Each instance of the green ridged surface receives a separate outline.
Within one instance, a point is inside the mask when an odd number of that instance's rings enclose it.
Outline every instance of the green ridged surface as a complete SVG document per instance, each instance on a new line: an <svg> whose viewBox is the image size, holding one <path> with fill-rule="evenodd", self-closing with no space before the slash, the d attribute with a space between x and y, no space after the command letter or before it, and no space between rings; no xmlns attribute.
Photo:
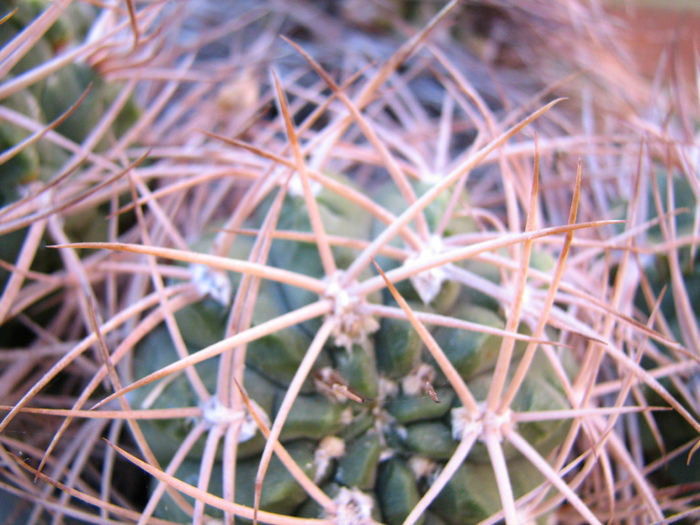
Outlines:
<svg viewBox="0 0 700 525"><path fill-rule="evenodd" d="M48 124L67 112L90 87L89 92L81 104L54 131L79 144L92 132L119 92L119 85L106 83L99 73L86 64L72 62L19 92L0 100L0 104L29 118L39 124ZM9 80L44 64L83 39L97 12L94 7L82 2L73 2L37 42L21 58L4 80ZM44 138L24 149L3 165L0 175L0 206L10 203L20 196L22 185L39 180L45 182L54 177L69 157L66 151ZM17 10L6 22L0 25L0 48L20 33L52 3L45 0L18 1L12 0L0 7L0 17ZM119 138L131 127L138 117L139 111L134 101L130 99L124 107L111 127L113 137ZM9 122L1 122L0 127L0 151L5 151L30 136L30 132ZM109 136L94 149L100 151L108 147Z"/></svg>
<svg viewBox="0 0 700 525"><path fill-rule="evenodd" d="M330 469L321 482L323 490L359 489L377 500L377 516L388 524L401 523L428 487L428 480L453 455L458 445L452 427L452 410L461 406L454 392L408 321L385 318L364 345L355 344L348 348L328 342L318 358L312 375L317 379L331 368L356 400L324 394L310 376L293 405L280 439L289 448L300 442L317 444L325 436L338 436L345 441L345 455L330 460ZM245 386L248 393L274 420L285 391L310 344L318 320L284 330L247 344ZM501 508L485 446L477 441L470 456L421 521L426 523L473 524ZM479 400L486 397L501 343L501 337L452 328L430 327L431 332ZM558 379L544 357L538 354L512 409L519 411L567 408L566 399L558 387ZM499 311L465 301L469 296L458 283L448 282L451 299L424 306L410 289L408 293L417 310L439 313L494 328L504 328L505 322ZM187 314L178 317L188 329L186 338L193 352L216 341L228 310L205 300L186 309ZM262 282L252 324L258 324L319 299L316 295L273 283ZM312 244L274 239L268 263L317 277L323 277L317 248ZM322 217L332 217L328 233L370 238L374 227L370 221L353 220L358 211L352 206L341 206L326 195L318 198ZM521 424L517 430L545 455L556 448L568 426L558 421ZM287 196L278 230L311 230L302 198ZM420 386L423 380L408 380L419 365L430 372L437 402ZM240 445L248 462L256 462L263 440L257 437ZM540 477L514 475L520 494L537 486ZM420 457L433 464L433 473L416 473L410 468L411 458ZM510 445L504 444L507 460L521 470L524 461ZM294 513L318 517L320 508L308 500ZM521 356L526 345L517 342L514 355ZM397 306L393 299L382 293L386 306ZM457 221L451 228L464 227L470 227L469 221ZM151 372L153 368L137 368L137 377ZM353 254L346 248L340 259L350 261ZM351 233L341 231L344 223L351 224ZM212 393L217 384L204 380ZM405 291L412 286L404 281L399 287ZM263 502L262 510L278 508ZM436 203L431 213L437 214L441 203ZM270 204L261 205L261 218ZM167 390L157 403L166 403ZM234 287L239 277L231 276ZM260 227L254 220L248 227ZM138 355L147 351L144 344ZM529 333L525 325L519 331Z"/></svg>
<svg viewBox="0 0 700 525"><path fill-rule="evenodd" d="M17 120L28 119L41 128L63 115L77 102L90 86L90 91L73 113L53 130L79 145L94 129L121 89L118 84L108 84L96 70L83 63L72 62L19 91L5 96L0 102L4 110L18 114ZM0 3L0 18L8 17L0 25L0 49L22 34L39 15L51 6L65 9L51 27L25 52L26 44L21 50L24 54L1 80L5 87L21 75L34 73L36 69L79 44L85 36L97 13L97 8L85 2L63 2L60 6L48 0L6 0ZM44 135L0 164L0 210L27 196L31 200L16 221L18 228L0 236L0 259L5 263L16 264L29 228L19 226L34 212L44 212L49 205L31 197L37 195L40 188L66 171L72 155ZM107 241L109 203L102 203L78 211L72 206L56 214L62 222L64 231L71 242ZM106 137L94 147L94 152L103 152L135 123L140 113L135 102L131 97L107 131ZM101 181L98 177L72 185L83 174L79 167L57 186L50 208L68 204L72 196L84 192ZM56 238L46 235L39 245L29 270L48 274L63 269L61 255L57 250L47 249L45 245L56 244ZM0 122L0 153L5 153L30 138L35 133L4 117ZM5 345L21 347L37 337L35 331L26 329L23 323L12 319L0 327L0 338ZM56 312L54 299L49 299L32 314L33 322L45 327ZM4 289L12 271L3 266L0 270L0 289ZM132 213L119 219L120 229L133 219ZM56 196L59 192L64 200L56 203ZM3 226L13 227L12 222L6 219ZM83 256L91 252L84 250L77 253ZM44 193L42 198L52 197L50 193Z"/></svg>

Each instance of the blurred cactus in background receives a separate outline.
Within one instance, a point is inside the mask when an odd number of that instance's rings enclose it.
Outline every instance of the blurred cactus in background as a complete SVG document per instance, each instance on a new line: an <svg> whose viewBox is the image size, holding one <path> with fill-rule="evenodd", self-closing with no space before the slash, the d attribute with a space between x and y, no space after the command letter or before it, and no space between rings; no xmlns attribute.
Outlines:
<svg viewBox="0 0 700 525"><path fill-rule="evenodd" d="M36 124L48 125L65 116L53 130L74 143L82 143L95 128L103 115L118 93L117 86L106 83L89 64L76 62L71 62L25 89L13 93L3 100L3 106L9 110L28 118ZM96 14L95 7L73 2L66 11L13 67L4 79L12 80L56 58L56 54L69 51L76 41L83 40ZM3 164L3 205L18 199L18 186L38 180L48 181L69 159L69 153L58 145L45 140L40 140L23 149L14 157ZM10 11L6 22L0 26L0 42L4 45L16 38L48 6L48 2L9 2ZM112 124L109 134L113 140L118 139L136 121L137 111L133 101L128 101ZM31 131L7 121L2 128L3 150L10 149L29 137ZM105 145L97 145L96 150L105 149Z"/></svg>
<svg viewBox="0 0 700 525"><path fill-rule="evenodd" d="M0 506L10 509L8 523L251 523L397 524L690 522L697 517L698 364L698 334L695 247L698 237L697 85L678 71L651 83L633 70L612 19L597 5L568 0L542 8L539 2L284 2L208 1L90 2L8 1L0 27L0 260L0 400Z"/></svg>

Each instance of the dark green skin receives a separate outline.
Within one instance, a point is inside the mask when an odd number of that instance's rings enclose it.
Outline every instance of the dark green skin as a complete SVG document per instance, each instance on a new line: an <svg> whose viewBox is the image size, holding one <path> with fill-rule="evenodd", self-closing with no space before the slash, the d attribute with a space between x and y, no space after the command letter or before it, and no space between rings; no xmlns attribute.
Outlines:
<svg viewBox="0 0 700 525"><path fill-rule="evenodd" d="M286 447L299 442L317 443L326 435L340 436L345 442L345 456L331 460L324 486L336 491L339 487L358 488L376 498L378 516L390 524L402 522L427 488L426 478L417 476L408 468L411 457L421 456L434 462L436 470L451 457L458 445L451 430L451 411L460 404L409 322L384 317L377 332L370 334L365 346L339 347L329 340L313 369L317 377L320 370L331 366L354 397L323 397L309 378L293 406L280 439ZM320 320L315 320L260 339L249 344L246 355L246 388L249 395L274 419L285 390L305 354ZM433 504L426 523L467 524L478 521L501 509L487 455L482 443L475 444L473 453ZM501 344L501 337L458 329L428 326L438 343L479 400L485 398ZM544 410L566 406L566 400L554 386L558 382L545 361L538 357L513 409L520 410ZM315 295L272 283L263 283L254 315L255 325L319 299ZM187 336L193 351L217 341L228 309L204 302L190 307L183 320L193 332ZM317 248L311 244L273 240L269 263L318 277L323 277ZM449 291L453 298L445 303L444 314L490 327L503 328L505 322L495 310L463 301L470 295ZM521 425L519 432L546 454L558 445L566 427L556 421ZM438 403L426 392L410 393L402 391L402 380L423 362L436 368L435 391ZM308 219L298 197L287 197L283 229L309 230ZM357 211L342 207L326 208L331 198L318 199L323 212L338 229L343 212L351 215ZM258 437L240 446L252 463L256 462L262 442ZM298 512L306 516L318 516L318 507L307 501ZM394 393L382 393L379 379L391 379L397 387ZM522 461L519 454L506 444L508 462ZM388 307L397 305L386 293L380 298ZM517 489L524 491L535 486L523 479ZM435 311L435 305L413 305L418 309ZM525 345L517 344L515 355L520 355ZM263 501L262 510L277 508ZM363 230L354 223L356 236ZM486 475L486 486L478 483ZM446 282L448 288L461 285ZM206 383L213 391L215 383Z"/></svg>

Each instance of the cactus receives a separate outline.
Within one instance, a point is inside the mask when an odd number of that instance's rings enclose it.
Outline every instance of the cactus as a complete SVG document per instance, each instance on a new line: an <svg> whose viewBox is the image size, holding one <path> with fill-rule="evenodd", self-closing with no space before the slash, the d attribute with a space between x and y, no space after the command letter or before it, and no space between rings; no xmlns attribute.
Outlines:
<svg viewBox="0 0 700 525"><path fill-rule="evenodd" d="M97 9L89 4L70 2L60 7L42 0L24 2L10 1L2 5L0 32L0 47L16 50L1 63L4 71L0 108L0 150L2 154L2 170L0 174L0 259L11 264L22 261L16 273L4 267L0 270L0 286L16 294L27 271L49 274L64 271L69 264L46 245L67 240L109 240L107 214L112 200L122 198L125 188L99 193L115 175L106 173L95 174L93 162L114 163L112 146L137 122L139 111L132 96L123 97L120 82L109 83L86 59L69 58L86 43L87 34L97 15ZM3 340L9 347L26 344L33 336L21 323L10 321L0 329ZM39 325L47 326L57 311L53 305L39 308ZM15 314L2 307L0 317L4 321ZM129 222L121 218L111 221L119 227ZM63 16L56 18L53 14L62 11Z"/></svg>
<svg viewBox="0 0 700 525"><path fill-rule="evenodd" d="M28 144L10 164L20 183L56 181L71 206L36 219L39 196L0 209L0 232L28 231L8 260L14 270L0 301L0 319L24 323L33 336L12 354L28 356L3 370L0 385L10 401L0 425L0 503L14 508L17 522L180 522L369 524L564 523L677 519L696 510L679 493L692 488L681 473L659 481L658 465L694 448L700 428L684 376L694 377L693 335L698 323L687 314L693 275L683 280L678 255L692 254L694 223L684 222L680 233L663 211L678 192L693 207L697 182L682 161L664 167L681 185L668 184L666 199L637 164L639 139L618 116L584 105L619 133L599 139L614 153L558 136L576 128L572 103L520 90L496 69L496 84L475 86L459 69L471 60L443 45L463 37L464 27L449 28L446 19L469 16L452 1L389 55L381 55L382 30L417 22L428 8L402 7L407 22L380 8L365 23L350 17L345 26L305 2L283 16L263 8L244 13L234 25L190 35L191 25L225 17L220 4L127 4L127 11L103 6L74 39L85 65L67 62L57 75L78 87L62 101L47 95L54 72L26 89L13 89L15 79L65 55L66 43L51 40L61 25L38 38L0 92L11 110L29 114L44 135L84 87L80 71L97 75L91 92L54 131L77 144L90 143L90 158L67 180L60 174L75 151L53 140ZM370 60L336 48L309 19L341 24L358 46L370 43ZM674 302L658 304L661 281L636 255L649 253L667 262ZM32 266L32 246L38 250L46 219L62 268ZM108 232L87 240L60 220L80 212ZM275 58L268 81L240 57L264 51ZM602 161L639 184L605 184L594 171ZM107 133L93 141L89 131L105 123L96 107L113 104ZM298 39L271 45L268 31L278 31L284 19ZM527 7L506 12L525 28L539 18ZM667 416L684 424L684 436L671 435L657 424ZM36 13L8 18L24 25L52 8L40 2ZM29 135L14 135L1 127L9 149ZM133 222L118 227L116 215L129 211ZM554 6L549 24L568 19ZM654 143L645 151L652 160L661 156ZM647 191L656 205L655 215L644 202ZM507 9L493 1L491 17ZM21 443L14 432L31 435L31 442ZM596 161L575 163L584 152ZM377 33L367 38L357 24ZM139 99L144 113L130 110Z"/></svg>
<svg viewBox="0 0 700 525"><path fill-rule="evenodd" d="M305 442L301 457L291 456L301 465L311 464L309 476L322 488L335 486L367 493L383 523L402 523L416 504L422 492L452 456L465 429L461 420L464 409L438 362L422 346L411 324L403 316L389 292L383 296L373 293L346 312L327 311L324 320L312 320L248 342L243 383L255 407L269 420L284 420L279 439L283 445L293 447ZM439 289L432 301L415 303L412 309L436 316L435 340L476 398L485 399L502 342L505 322L497 311L472 305L468 293L459 294L462 282L448 279L440 287L458 289L451 301L445 301ZM367 212L322 188L314 199L329 236L369 243L374 221L363 219ZM554 370L544 357L538 357L530 369L512 409L519 412L564 409L570 407ZM192 356L203 347L216 344L222 336L228 307L208 299L182 309L179 325ZM326 283L326 297L337 285L333 275L325 277L316 246L308 242L276 239L271 242L267 263L269 267L295 271ZM318 301L318 295L285 284L262 282L255 300L252 328ZM145 339L136 351L135 378L146 377L176 360L177 353L164 328ZM169 424L144 422L142 427L160 464L169 465L192 425L173 420ZM519 424L519 430L541 454L548 455L561 443L567 426L557 420ZM287 495L301 488L296 480L287 474L284 483L273 473L265 477L259 508L264 511L291 513L304 501L286 495L284 507L265 489L269 485ZM311 234L306 202L301 195L287 194L279 212L278 230ZM168 408L197 405L197 396L185 375L179 375L154 398L151 408ZM459 504L475 508L471 519L479 521L499 510L497 498L464 488L456 479L448 488L462 495ZM237 467L235 479L250 483L249 463L258 464L266 442L245 432L238 447L239 455L248 459ZM305 378L297 375L317 332L333 333L324 343ZM489 456L482 443L476 445L464 465L472 479L471 469L482 475ZM208 391L216 389L216 357L195 368ZM341 272L348 271L352 253L348 248L334 247L333 256ZM154 513L169 520L184 515L170 500L164 500ZM345 453L339 458L324 458L324 443L334 438ZM518 497L542 483L542 477L534 476L519 480ZM140 407L153 390L145 388L134 391L131 406ZM281 410L292 384L301 385L287 414ZM204 434L186 457L200 460L206 445ZM445 515L436 502L437 512L446 523L464 523L462 514ZM245 227L257 231L262 230L257 207ZM368 314L379 307L395 313L377 322ZM508 461L523 463L521 455L515 448L504 449ZM439 325L455 319L472 324L469 329ZM222 446L216 452L215 472L221 472ZM410 466L420 458L428 470L417 472ZM335 175L335 183L352 189L352 182ZM263 218L270 216L272 203L262 202ZM231 289L241 289L241 278L233 278ZM334 315L353 316L350 321L332 319ZM244 238L239 241L250 251L253 244ZM520 343L515 355L523 355L524 343ZM451 236L471 233L454 229ZM407 266L399 259L396 270ZM253 500L240 499L243 504L252 505ZM391 198L390 191L378 191Z"/></svg>
<svg viewBox="0 0 700 525"><path fill-rule="evenodd" d="M23 90L13 93L3 99L3 107L31 119L38 125L54 124L50 127L67 139L76 143L82 143L98 124L103 114L116 97L117 86L106 84L97 71L86 64L71 61L64 66ZM69 5L64 16L56 20L12 68L4 80L10 81L52 59L84 39L95 14L95 9L86 4L74 3ZM3 182L0 197L0 205L7 205L19 197L21 186L39 180L46 182L71 158L65 148L46 140L39 140L29 144L3 163ZM6 21L0 26L0 45L5 45L17 39L48 6L47 2L13 2L4 5ZM5 152L31 136L30 131L10 122L4 122L0 130L0 146ZM117 139L135 122L137 110L131 99L120 111L111 128L112 139ZM96 151L105 150L106 140L94 147Z"/></svg>

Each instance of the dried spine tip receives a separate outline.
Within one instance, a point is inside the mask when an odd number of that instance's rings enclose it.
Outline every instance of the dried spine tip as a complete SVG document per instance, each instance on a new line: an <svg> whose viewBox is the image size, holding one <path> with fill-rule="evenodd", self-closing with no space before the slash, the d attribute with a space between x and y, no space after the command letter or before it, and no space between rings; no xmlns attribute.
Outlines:
<svg viewBox="0 0 700 525"><path fill-rule="evenodd" d="M404 394L410 396L418 396L428 392L426 388L426 384L430 385L432 389L432 383L434 382L436 373L433 367L425 363L420 363L414 370L401 380L401 386Z"/></svg>
<svg viewBox="0 0 700 525"><path fill-rule="evenodd" d="M440 403L441 402L431 382L427 381L426 381L423 388L424 388L425 393L436 403Z"/></svg>
<svg viewBox="0 0 700 525"><path fill-rule="evenodd" d="M342 402L348 399L360 403L367 401L367 398L349 387L347 380L331 367L325 367L313 373L314 382L317 390L335 402Z"/></svg>

